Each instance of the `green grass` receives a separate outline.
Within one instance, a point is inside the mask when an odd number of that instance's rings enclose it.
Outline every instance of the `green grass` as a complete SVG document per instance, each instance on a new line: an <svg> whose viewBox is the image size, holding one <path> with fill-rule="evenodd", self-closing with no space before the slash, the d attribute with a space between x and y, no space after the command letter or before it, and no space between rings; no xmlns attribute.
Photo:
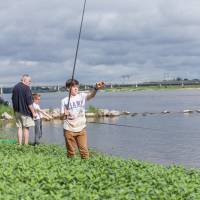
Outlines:
<svg viewBox="0 0 200 200"><path fill-rule="evenodd" d="M98 114L100 112L99 108L97 108L93 106L89 106L86 112L90 113L94 113Z"/></svg>
<svg viewBox="0 0 200 200"><path fill-rule="evenodd" d="M79 156L72 159L66 158L66 151L64 147L52 145L24 146L4 144L0 144L0 199L5 200L21 199L28 200L36 199L45 200L59 200L63 199L84 200L106 200L104 199L121 200L172 200L200 200L200 170L188 170L181 167L174 166L166 167L159 165L133 160L125 160L118 158L102 155L95 153L91 153L91 158L88 160L81 160Z"/></svg>
<svg viewBox="0 0 200 200"><path fill-rule="evenodd" d="M0 116L5 112L6 112L11 115L13 116L14 114L12 107L8 106L7 106L0 104Z"/></svg>

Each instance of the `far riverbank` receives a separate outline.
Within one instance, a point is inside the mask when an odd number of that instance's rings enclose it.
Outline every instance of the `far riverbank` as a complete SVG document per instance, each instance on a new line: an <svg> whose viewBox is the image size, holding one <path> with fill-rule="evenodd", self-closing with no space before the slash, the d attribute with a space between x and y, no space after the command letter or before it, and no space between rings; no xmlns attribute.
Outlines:
<svg viewBox="0 0 200 200"><path fill-rule="evenodd" d="M154 86L126 86L128 87L122 86L110 88L106 88L102 91L111 92L123 92L140 91L157 90L176 90L193 89L200 89L200 85L158 85Z"/></svg>
<svg viewBox="0 0 200 200"><path fill-rule="evenodd" d="M195 83L181 82L167 83L169 82L159 82L161 83L155 82L151 83L131 84L113 84L106 83L106 87L102 90L98 92L123 92L138 91L142 91L161 90L173 90L192 89L198 89L200 88L200 84L199 82ZM66 88L63 86L59 88L51 86L51 87L45 86L47 87L32 86L32 92L35 93L43 93L41 94L49 93L66 92ZM80 85L80 91L86 91L86 92L92 89L94 87L90 85ZM4 93L0 93L0 96L5 95L5 94L8 95L12 93L12 87L8 87L10 88L3 88L2 91Z"/></svg>

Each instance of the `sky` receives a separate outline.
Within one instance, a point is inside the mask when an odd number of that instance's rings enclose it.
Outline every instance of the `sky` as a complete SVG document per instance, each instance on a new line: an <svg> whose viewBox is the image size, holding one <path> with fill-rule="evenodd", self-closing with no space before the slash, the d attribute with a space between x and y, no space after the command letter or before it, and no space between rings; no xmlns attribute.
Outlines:
<svg viewBox="0 0 200 200"><path fill-rule="evenodd" d="M198 0L127 0L87 0L86 9L75 74L75 78L82 83L87 83L91 84L97 81L103 80L108 83L130 83L168 79L179 77L193 79L200 77L200 1ZM33 85L47 85L62 84L71 77L72 72L83 5L84 0L0 0L0 85L5 86L11 86L19 81L23 74L28 74L32 77Z"/></svg>

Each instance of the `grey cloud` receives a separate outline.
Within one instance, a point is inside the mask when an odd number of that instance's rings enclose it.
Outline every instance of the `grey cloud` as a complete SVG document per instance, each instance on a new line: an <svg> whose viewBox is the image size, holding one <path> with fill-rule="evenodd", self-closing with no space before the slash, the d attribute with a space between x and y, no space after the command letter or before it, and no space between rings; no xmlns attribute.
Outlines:
<svg viewBox="0 0 200 200"><path fill-rule="evenodd" d="M104 79L108 81L118 81L123 74L131 74L133 81L140 80L158 80L162 79L164 73L170 73L174 76L200 77L200 71L198 67L200 62L199 57L200 48L199 43L200 35L199 20L200 16L199 9L200 3L196 0L186 1L188 0L152 0L148 1L127 0L123 1L109 0L98 0L94 1L88 0L77 64L76 75L82 82L91 82L100 79ZM62 83L71 76L78 33L80 23L81 11L83 4L82 0L71 1L61 0L28 0L10 0L1 2L0 11L0 26L1 30L0 39L0 84L14 84L23 73L31 73L35 84L43 84Z"/></svg>

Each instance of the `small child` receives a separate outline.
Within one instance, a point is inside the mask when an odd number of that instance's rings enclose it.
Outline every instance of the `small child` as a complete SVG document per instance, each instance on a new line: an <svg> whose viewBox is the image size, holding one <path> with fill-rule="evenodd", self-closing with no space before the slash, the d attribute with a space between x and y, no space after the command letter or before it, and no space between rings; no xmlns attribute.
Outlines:
<svg viewBox="0 0 200 200"><path fill-rule="evenodd" d="M69 98L68 96L61 100L61 116L63 116L64 120L63 129L64 127L64 135L66 144L67 152L67 156L70 158L74 156L75 154L75 150L77 144L82 159L86 159L89 158L89 153L87 145L86 121L85 112L85 102L89 100L95 96L98 90L104 88L104 82L97 82L95 87L89 94L84 92L78 93L79 91L79 83L77 80L73 80L69 79L66 83L66 87L69 92L70 96L70 101L69 103Z"/></svg>
<svg viewBox="0 0 200 200"><path fill-rule="evenodd" d="M44 111L40 109L39 102L41 98L41 95L36 93L34 93L33 95L32 93L33 99L33 107L35 111L36 115L34 119L35 125L35 140L34 145L39 144L39 141L42 136L42 117L44 117L48 119L49 120L53 118Z"/></svg>

